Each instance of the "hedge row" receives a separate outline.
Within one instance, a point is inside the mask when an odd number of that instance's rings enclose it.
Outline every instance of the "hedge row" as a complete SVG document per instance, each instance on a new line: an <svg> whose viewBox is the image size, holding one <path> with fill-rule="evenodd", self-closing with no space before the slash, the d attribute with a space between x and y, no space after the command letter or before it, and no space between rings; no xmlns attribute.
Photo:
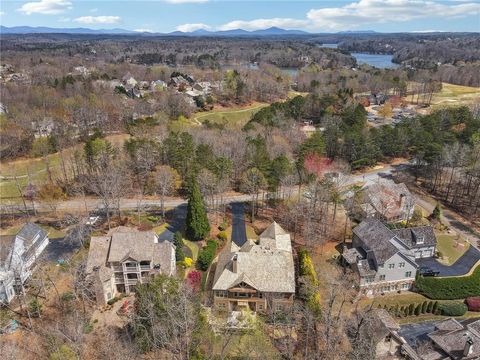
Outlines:
<svg viewBox="0 0 480 360"><path fill-rule="evenodd" d="M438 310L441 315L450 316L460 316L464 315L467 311L468 309L466 305L464 303L460 302L448 302L446 303L441 303L438 308Z"/></svg>
<svg viewBox="0 0 480 360"><path fill-rule="evenodd" d="M207 270L214 258L216 253L217 247L217 242L214 240L208 240L206 246L200 250L198 256L197 261L197 265L198 269L205 271Z"/></svg>
<svg viewBox="0 0 480 360"><path fill-rule="evenodd" d="M451 277L441 278L417 276L415 283L415 285L419 292L429 298L434 299L450 300L459 299L475 296L480 296L480 266L478 266L471 275L460 277Z"/></svg>
<svg viewBox="0 0 480 360"><path fill-rule="evenodd" d="M430 313L434 314L438 313L439 303L436 301L425 301L421 303L410 303L409 305L401 306L401 308L398 304L395 306L390 306L384 305L383 309L387 310L390 314L394 316L401 317L413 316L413 315L417 316L421 314ZM382 306L380 305L377 307L382 308Z"/></svg>

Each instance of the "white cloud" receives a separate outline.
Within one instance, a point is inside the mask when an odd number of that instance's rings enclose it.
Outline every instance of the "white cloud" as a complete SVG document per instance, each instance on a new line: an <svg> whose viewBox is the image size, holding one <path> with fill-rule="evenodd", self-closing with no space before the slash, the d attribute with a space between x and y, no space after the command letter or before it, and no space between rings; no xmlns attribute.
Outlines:
<svg viewBox="0 0 480 360"><path fill-rule="evenodd" d="M167 2L173 4L177 4L194 3L204 3L210 1L208 0L164 0Z"/></svg>
<svg viewBox="0 0 480 360"><path fill-rule="evenodd" d="M35 2L31 2L23 4L18 10L28 15L36 13L49 15L53 15L62 13L72 8L72 3L67 0L42 0Z"/></svg>
<svg viewBox="0 0 480 360"><path fill-rule="evenodd" d="M235 20L219 26L218 30L229 30L240 28L247 30L254 30L263 29L274 26L289 29L305 28L314 31L331 31L346 30L354 28L361 28L365 29L380 23L397 22L403 22L425 18L437 19L458 18L470 15L480 14L480 3L469 0L458 2L442 2L431 0L359 0L340 7L321 8L308 11L305 19L279 18L247 20Z"/></svg>
<svg viewBox="0 0 480 360"><path fill-rule="evenodd" d="M0 16L6 15L5 14L5 12L1 11L0 12Z"/></svg>
<svg viewBox="0 0 480 360"><path fill-rule="evenodd" d="M84 16L74 19L74 21L83 24L115 24L121 21L121 18L118 16Z"/></svg>
<svg viewBox="0 0 480 360"><path fill-rule="evenodd" d="M201 23L195 23L187 24L189 23L181 25L180 25L176 27L176 30L184 32L190 32L202 29L205 30L207 30L211 28L211 27L205 24Z"/></svg>
<svg viewBox="0 0 480 360"><path fill-rule="evenodd" d="M221 30L231 30L240 28L246 30L254 30L265 29L271 27L279 27L288 29L304 27L308 25L308 21L300 19L280 18L273 18L271 19L257 19L248 21L238 20L232 21L223 25L218 28Z"/></svg>
<svg viewBox="0 0 480 360"><path fill-rule="evenodd" d="M154 31L150 29L138 28L140 29L134 29L133 31L138 32L145 33L143 32L148 33L153 33Z"/></svg>
<svg viewBox="0 0 480 360"><path fill-rule="evenodd" d="M315 29L334 30L340 30L355 27L364 27L372 24L392 22L402 22L425 18L448 18L459 17L477 14L480 10L480 4L471 2L469 3L453 4L441 3L429 0L362 0L339 7L333 8L312 9L307 13L307 17L311 22L311 27Z"/></svg>

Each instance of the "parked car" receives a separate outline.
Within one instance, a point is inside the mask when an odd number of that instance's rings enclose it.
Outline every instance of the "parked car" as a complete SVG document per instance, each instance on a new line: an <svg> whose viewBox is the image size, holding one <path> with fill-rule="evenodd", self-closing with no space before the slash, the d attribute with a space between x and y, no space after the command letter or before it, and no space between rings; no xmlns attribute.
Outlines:
<svg viewBox="0 0 480 360"><path fill-rule="evenodd" d="M418 271L420 275L425 276L437 276L439 275L439 271L435 271L429 267L423 266L421 267L420 267Z"/></svg>

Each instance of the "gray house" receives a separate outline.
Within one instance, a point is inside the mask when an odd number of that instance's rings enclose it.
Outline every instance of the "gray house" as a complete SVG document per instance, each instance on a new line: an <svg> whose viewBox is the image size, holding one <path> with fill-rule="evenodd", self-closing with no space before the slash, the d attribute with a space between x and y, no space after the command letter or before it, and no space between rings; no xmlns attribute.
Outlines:
<svg viewBox="0 0 480 360"><path fill-rule="evenodd" d="M172 277L176 272L175 247L171 241L160 238L152 231L138 231L124 227L114 229L106 236L91 237L86 269L87 274L92 284L96 297L97 302L102 305L106 303L120 293L127 293L135 292L136 285L147 282L152 275L162 273Z"/></svg>
<svg viewBox="0 0 480 360"><path fill-rule="evenodd" d="M13 298L17 294L21 291L24 283L31 275L36 261L50 241L47 232L38 226L32 223L26 223L16 235L8 236L0 236L0 303L9 303Z"/></svg>
<svg viewBox="0 0 480 360"><path fill-rule="evenodd" d="M431 227L418 227L390 230L381 221L374 219L367 219L354 228L351 248L344 249L343 256L344 260L358 276L360 288L367 294L371 294L410 289L414 281L418 266L416 259L435 255L436 237Z"/></svg>

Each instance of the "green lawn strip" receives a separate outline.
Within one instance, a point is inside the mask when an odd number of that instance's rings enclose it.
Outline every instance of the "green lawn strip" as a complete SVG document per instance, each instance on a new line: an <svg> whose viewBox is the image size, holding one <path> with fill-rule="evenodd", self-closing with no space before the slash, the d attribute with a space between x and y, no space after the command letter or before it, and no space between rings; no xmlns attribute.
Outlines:
<svg viewBox="0 0 480 360"><path fill-rule="evenodd" d="M221 111L215 110L208 112L202 113L198 113L198 115L194 116L194 119L202 123L208 120L211 123L220 123L243 126L247 122L249 121L252 115L263 107L268 106L268 104L258 104L247 108L233 109L223 110Z"/></svg>
<svg viewBox="0 0 480 360"><path fill-rule="evenodd" d="M154 227L152 230L158 235L159 235L165 231L169 224L167 223L165 223L159 226Z"/></svg>
<svg viewBox="0 0 480 360"><path fill-rule="evenodd" d="M64 231L56 229L52 227L43 225L40 225L44 230L48 232L49 239L54 239L61 238L65 237L66 233Z"/></svg>
<svg viewBox="0 0 480 360"><path fill-rule="evenodd" d="M193 258L191 259L195 262L197 261L199 249L197 244L191 241L184 239L183 240L184 244L189 248L192 253Z"/></svg>
<svg viewBox="0 0 480 360"><path fill-rule="evenodd" d="M441 234L443 235L437 235L437 251L441 253L442 257L444 257L446 265L452 265L467 251L469 247L469 243L455 235ZM455 245L457 242L460 244L455 247ZM463 243L463 246L459 245Z"/></svg>
<svg viewBox="0 0 480 360"><path fill-rule="evenodd" d="M416 316L412 316L401 318L396 318L396 321L400 324L407 324L418 323L428 321L442 320L450 318L450 316L446 316L429 314L424 314L422 315ZM480 313L478 312L467 312L466 314L460 317L456 317L457 319L461 319L474 318L480 317Z"/></svg>

